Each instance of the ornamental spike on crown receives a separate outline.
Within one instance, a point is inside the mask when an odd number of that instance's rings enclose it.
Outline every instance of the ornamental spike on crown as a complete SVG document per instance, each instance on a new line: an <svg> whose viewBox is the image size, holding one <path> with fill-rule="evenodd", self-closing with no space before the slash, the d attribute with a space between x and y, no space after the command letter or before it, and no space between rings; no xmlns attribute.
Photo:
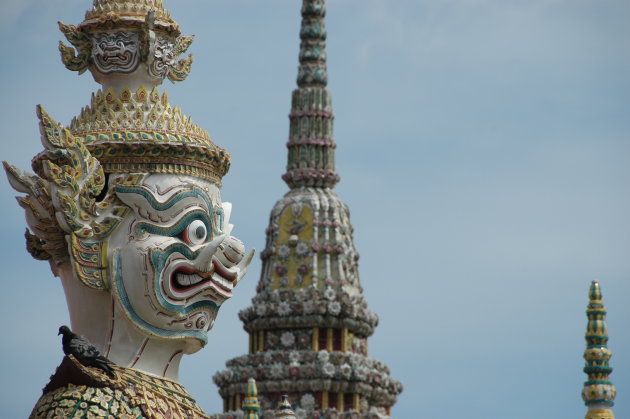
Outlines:
<svg viewBox="0 0 630 419"><path fill-rule="evenodd" d="M589 410L586 414L585 419L614 419L614 415L611 409L616 395L616 389L608 377L612 370L608 362L612 355L607 346L608 336L606 325L606 310L603 303L600 286L597 281L592 281L589 290L589 302L586 312L588 319L587 329L585 334L586 346L584 353L585 364L584 371L588 376L588 380L583 384L582 397Z"/></svg>

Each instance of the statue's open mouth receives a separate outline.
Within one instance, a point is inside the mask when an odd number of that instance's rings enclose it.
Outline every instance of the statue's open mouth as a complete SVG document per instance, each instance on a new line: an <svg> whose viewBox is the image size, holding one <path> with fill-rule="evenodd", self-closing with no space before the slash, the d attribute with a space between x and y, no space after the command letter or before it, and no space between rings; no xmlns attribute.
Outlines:
<svg viewBox="0 0 630 419"><path fill-rule="evenodd" d="M207 272L203 272L189 266L179 266L171 275L171 284L174 291L184 293L188 293L203 290L210 288L217 292L225 297L229 297L234 286L233 281L237 278L237 274L230 271L223 266L220 262L213 258L212 263L212 268Z"/></svg>

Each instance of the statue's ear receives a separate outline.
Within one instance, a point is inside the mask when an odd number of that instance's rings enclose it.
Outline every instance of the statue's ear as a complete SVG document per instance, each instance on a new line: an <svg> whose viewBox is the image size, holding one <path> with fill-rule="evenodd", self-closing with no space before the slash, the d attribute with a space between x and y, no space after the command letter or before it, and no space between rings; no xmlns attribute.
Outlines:
<svg viewBox="0 0 630 419"><path fill-rule="evenodd" d="M71 235L71 241L70 246L72 267L79 280L85 285L92 289L105 290L110 288L107 272L108 265L107 258L107 241L91 241L79 238L75 235Z"/></svg>

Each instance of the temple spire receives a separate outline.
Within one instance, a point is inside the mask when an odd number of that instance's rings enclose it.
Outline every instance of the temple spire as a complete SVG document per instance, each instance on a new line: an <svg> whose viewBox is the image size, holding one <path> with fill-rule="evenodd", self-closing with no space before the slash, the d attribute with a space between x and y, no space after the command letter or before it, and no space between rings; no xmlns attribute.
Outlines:
<svg viewBox="0 0 630 419"><path fill-rule="evenodd" d="M296 415L291 406L288 400L288 396L284 394L281 398L274 416L275 419L295 419Z"/></svg>
<svg viewBox="0 0 630 419"><path fill-rule="evenodd" d="M614 415L611 409L616 395L616 390L608 376L613 371L609 365L609 361L612 355L607 346L608 336L605 320L607 315L603 304L601 291L598 281L593 281L589 290L589 302L586 312L588 319L587 330L585 335L586 343L586 349L584 353L585 364L584 371L588 376L588 380L583 384L582 397L589 410L586 414L585 419L614 419Z"/></svg>
<svg viewBox="0 0 630 419"><path fill-rule="evenodd" d="M302 21L300 33L301 41L297 82L298 88L293 91L290 117L290 133L287 145L288 151L287 171L282 177L290 188L309 187L333 187L340 179L335 170L334 150L336 145L333 139L333 118L331 94L326 88L327 82L326 53L326 31L324 22L325 12L325 0L303 0Z"/></svg>
<svg viewBox="0 0 630 419"><path fill-rule="evenodd" d="M249 378L247 387L247 391L246 396L243 402L244 419L259 419L260 404L257 397L258 394L255 380L253 378Z"/></svg>
<svg viewBox="0 0 630 419"><path fill-rule="evenodd" d="M297 87L292 94L287 170L283 177L291 189L273 206L266 234L265 248L260 255L262 260L261 277L252 304L238 313L249 336L249 353L228 361L226 370L215 373L214 380L224 401L224 418L236 414L246 389L246 377L256 376L258 382L259 397L263 418L328 418L333 417L390 418L391 409L403 385L392 377L386 365L368 357L368 340L378 323L378 317L368 308L359 279L358 259L348 207L332 189L339 179L335 171L331 97L327 89L324 17L324 0L303 0L300 59ZM283 394L289 395L292 401L283 400L278 408L279 397Z"/></svg>

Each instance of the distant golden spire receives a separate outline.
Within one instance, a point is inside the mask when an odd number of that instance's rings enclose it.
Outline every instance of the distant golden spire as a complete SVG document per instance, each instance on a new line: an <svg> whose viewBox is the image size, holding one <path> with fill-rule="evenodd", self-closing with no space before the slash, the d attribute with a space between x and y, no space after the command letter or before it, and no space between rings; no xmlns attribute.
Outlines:
<svg viewBox="0 0 630 419"><path fill-rule="evenodd" d="M589 302L586 312L588 319L587 331L585 335L586 343L586 349L584 353L585 364L584 371L588 376L588 380L583 384L582 397L589 410L586 414L585 419L614 419L614 415L611 409L614 404L616 390L608 376L613 371L609 365L609 361L612 355L607 346L608 336L605 320L607 315L603 304L601 290L598 281L592 281L589 291Z"/></svg>

